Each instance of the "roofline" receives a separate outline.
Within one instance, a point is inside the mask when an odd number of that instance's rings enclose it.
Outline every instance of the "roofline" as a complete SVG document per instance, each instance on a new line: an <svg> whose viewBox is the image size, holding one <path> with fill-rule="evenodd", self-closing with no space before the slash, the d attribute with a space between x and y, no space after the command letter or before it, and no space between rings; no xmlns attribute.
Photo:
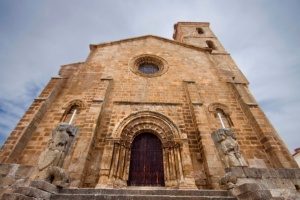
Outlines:
<svg viewBox="0 0 300 200"><path fill-rule="evenodd" d="M188 44L179 42L177 41L172 40L157 36L151 35L146 35L144 36L136 37L124 39L121 40L104 43L96 44L90 44L90 50L92 50L96 49L100 47L110 46L111 45L118 44L124 42L126 42L134 40L139 40L147 38L153 38L165 41L166 42L167 42L183 46L189 48L195 49L196 50L207 51L211 53L212 51L212 49L210 48L204 48Z"/></svg>

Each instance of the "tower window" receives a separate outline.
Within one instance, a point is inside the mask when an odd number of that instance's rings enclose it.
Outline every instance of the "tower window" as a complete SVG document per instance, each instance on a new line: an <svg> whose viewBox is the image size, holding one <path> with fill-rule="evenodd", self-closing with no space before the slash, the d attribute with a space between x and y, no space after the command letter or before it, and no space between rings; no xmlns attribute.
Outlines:
<svg viewBox="0 0 300 200"><path fill-rule="evenodd" d="M214 49L212 50L217 50L217 48L214 43L213 41L209 40L207 41L206 42L209 48Z"/></svg>
<svg viewBox="0 0 300 200"><path fill-rule="evenodd" d="M201 28L196 28L196 29L199 35L200 34L204 34L204 30Z"/></svg>

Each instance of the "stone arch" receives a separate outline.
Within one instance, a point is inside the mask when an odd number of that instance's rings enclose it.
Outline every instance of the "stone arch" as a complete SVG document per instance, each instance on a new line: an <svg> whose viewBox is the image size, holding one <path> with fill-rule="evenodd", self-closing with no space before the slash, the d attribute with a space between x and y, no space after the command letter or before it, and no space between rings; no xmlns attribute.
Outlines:
<svg viewBox="0 0 300 200"><path fill-rule="evenodd" d="M192 166L189 148L187 139L184 134L182 134L177 126L167 117L159 113L150 111L142 111L133 113L121 120L113 131L111 137L107 139L104 154L105 158L101 158L107 161L102 163L102 170L98 184L96 187L104 188L111 187L127 187L127 183L129 176L129 170L132 144L136 136L143 133L150 133L155 135L160 139L162 144L163 164L165 180L165 187L172 188L189 187L194 188L195 184L192 173Z"/></svg>
<svg viewBox="0 0 300 200"><path fill-rule="evenodd" d="M123 140L131 141L132 142L135 137L140 133L147 131L154 134L164 143L175 138L178 139L184 138L184 134L182 134L178 127L167 117L159 113L150 111L143 111L141 112L137 112L130 115L121 120L117 125L112 134L112 138L120 138Z"/></svg>
<svg viewBox="0 0 300 200"><path fill-rule="evenodd" d="M219 103L213 103L208 106L209 113L210 111L214 115L216 119L219 112L221 119L222 117L223 122L227 128L234 126L234 125L231 119L230 115L231 113L226 105Z"/></svg>
<svg viewBox="0 0 300 200"><path fill-rule="evenodd" d="M85 101L81 99L74 99L64 104L62 107L64 110L69 110L72 106L76 105L77 106L82 110L86 108L87 106L87 105L86 101Z"/></svg>
<svg viewBox="0 0 300 200"><path fill-rule="evenodd" d="M229 115L232 113L230 112L228 107L226 105L219 103L211 103L208 107L208 111L211 112L216 113L216 110L219 109L223 110L224 114Z"/></svg>
<svg viewBox="0 0 300 200"><path fill-rule="evenodd" d="M62 107L64 110L64 112L62 116L60 121L62 122L66 122L72 118L73 112L75 116L75 111L77 116L81 111L86 109L87 105L87 104L84 100L78 99L74 99L64 104Z"/></svg>

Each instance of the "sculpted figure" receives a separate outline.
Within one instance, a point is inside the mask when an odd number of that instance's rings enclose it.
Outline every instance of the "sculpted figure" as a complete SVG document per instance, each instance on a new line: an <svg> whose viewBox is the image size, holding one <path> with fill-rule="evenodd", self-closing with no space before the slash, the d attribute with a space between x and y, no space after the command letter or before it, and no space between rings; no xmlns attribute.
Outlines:
<svg viewBox="0 0 300 200"><path fill-rule="evenodd" d="M240 147L237 141L236 142L236 138L232 129L223 129L223 132L220 132L220 137L221 141L220 141L222 152L223 150L224 158L224 163L226 168L230 167L239 166L247 166L247 164L243 157L241 155L240 151Z"/></svg>
<svg viewBox="0 0 300 200"><path fill-rule="evenodd" d="M43 180L51 183L57 186L62 187L68 187L70 183L69 176L65 173L63 169L61 168L65 159L68 150L69 144L68 146L70 136L68 135L72 135L71 126L65 123L62 123L56 127L52 132L51 138L48 143L47 147L44 151L40 156L38 160L37 167L38 170L37 175L35 178L37 180Z"/></svg>

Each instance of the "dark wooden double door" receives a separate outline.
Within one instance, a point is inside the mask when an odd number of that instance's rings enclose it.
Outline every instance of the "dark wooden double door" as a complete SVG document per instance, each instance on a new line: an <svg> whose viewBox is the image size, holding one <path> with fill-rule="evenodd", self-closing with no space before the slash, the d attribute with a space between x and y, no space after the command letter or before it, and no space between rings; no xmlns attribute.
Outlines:
<svg viewBox="0 0 300 200"><path fill-rule="evenodd" d="M131 186L164 186L164 174L163 165L162 146L161 142L159 138L153 134L149 133L142 133L134 139L131 151L130 166L128 185Z"/></svg>

